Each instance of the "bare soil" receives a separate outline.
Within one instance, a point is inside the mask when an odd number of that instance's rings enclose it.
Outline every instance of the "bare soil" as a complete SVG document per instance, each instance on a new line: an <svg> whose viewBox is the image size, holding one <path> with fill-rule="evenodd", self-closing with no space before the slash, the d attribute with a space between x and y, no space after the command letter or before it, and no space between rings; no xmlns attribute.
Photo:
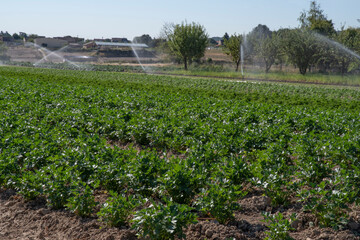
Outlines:
<svg viewBox="0 0 360 240"><path fill-rule="evenodd" d="M114 228L107 227L98 221L95 214L90 218L81 218L66 210L51 210L46 207L45 200L40 198L26 203L15 191L2 189L0 192L0 240L11 240L15 239L22 240L32 240L39 239L43 240L54 239L62 239L87 240L94 239L114 240L137 239L136 234L130 227ZM265 239L267 228L263 220L262 211L276 212L280 211L287 217L294 213L298 213L297 221L293 222L293 227L297 229L290 234L294 239L313 240L333 240L337 239L360 240L360 211L352 211L351 216L352 220L347 228L341 231L337 231L327 228L319 228L316 224L316 220L311 214L303 213L300 206L293 204L286 208L281 207L277 208L271 208L269 199L260 193L250 194L239 202L242 206L242 210L235 214L235 220L226 224L219 224L215 219L201 219L198 223L191 225L185 230L187 239L193 240L198 239L206 239L210 240L221 239ZM107 197L98 193L96 197L99 202L103 202Z"/></svg>
<svg viewBox="0 0 360 240"><path fill-rule="evenodd" d="M226 54L221 48L217 48L215 49L206 49L204 58L205 60L209 58L210 58L214 61L219 62L223 62L232 63L231 57Z"/></svg>

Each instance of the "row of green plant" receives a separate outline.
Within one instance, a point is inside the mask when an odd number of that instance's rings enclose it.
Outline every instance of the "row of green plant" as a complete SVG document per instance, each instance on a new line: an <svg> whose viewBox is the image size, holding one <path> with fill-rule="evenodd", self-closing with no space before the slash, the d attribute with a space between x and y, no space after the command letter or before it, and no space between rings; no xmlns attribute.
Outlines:
<svg viewBox="0 0 360 240"><path fill-rule="evenodd" d="M1 187L17 189L25 199L45 198L49 208L66 208L82 216L98 215L99 219L112 226L130 225L137 230L139 236L162 239L183 237L183 228L199 218L216 218L222 225L234 219L234 214L241 206L237 203L252 189L258 189L270 198L273 206L287 205L296 199L302 202L304 211L310 211L316 216L320 225L345 229L348 218L350 204L359 204L359 170L358 163L360 153L359 90L301 86L225 82L208 79L175 78L124 73L82 72L41 69L4 68L0 69L0 181ZM106 203L95 213L97 191L107 192L109 197ZM127 149L119 146L133 143L143 148L140 152L130 145Z"/></svg>
<svg viewBox="0 0 360 240"><path fill-rule="evenodd" d="M259 81L259 80L287 82L292 83L306 83L313 84L311 83L346 86L360 86L360 78L358 74L338 75L340 74L329 74L309 73L306 75L296 73L280 71L270 71L266 74L261 71L249 69L243 74L239 72L235 72L222 65L214 64L206 64L202 65L194 64L189 66L187 71L181 69L178 65L174 65L159 67L154 67L148 68L149 73L158 74L180 75L190 76L222 78L229 78L235 81L237 79L242 80L253 81L251 80ZM96 71L115 72L144 73L144 70L139 66L112 65L84 64L79 64L78 66L68 63L44 63L36 67L52 69L71 70ZM6 65L11 66L34 67L30 62L5 62Z"/></svg>
<svg viewBox="0 0 360 240"><path fill-rule="evenodd" d="M62 84L79 85L108 88L130 88L134 90L148 90L161 92L165 91L175 95L184 94L188 94L195 95L199 97L215 97L216 99L231 100L250 102L264 102L268 103L293 105L300 106L300 105L314 107L358 109L359 107L356 100L360 99L360 95L358 89L354 88L350 89L324 87L320 85L296 85L276 84L253 82L246 82L240 83L235 80L228 80L205 78L189 78L139 74L135 76L130 73L96 72L76 71L66 70L60 71L49 69L28 68L14 67L1 67L0 74L3 76L33 80L38 79L47 82L51 82L55 81Z"/></svg>

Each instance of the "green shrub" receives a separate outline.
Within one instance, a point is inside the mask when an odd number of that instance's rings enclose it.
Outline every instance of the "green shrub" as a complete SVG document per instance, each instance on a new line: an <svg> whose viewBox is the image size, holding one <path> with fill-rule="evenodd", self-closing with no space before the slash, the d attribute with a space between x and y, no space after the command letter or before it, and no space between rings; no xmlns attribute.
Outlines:
<svg viewBox="0 0 360 240"><path fill-rule="evenodd" d="M139 237L152 239L157 240L161 240L174 239L176 237L181 239L185 237L183 230L187 225L191 224L196 222L196 215L190 211L193 209L186 205L179 204L172 202L168 201L165 205L161 203L152 203L149 207L136 212L133 221L133 228L137 230Z"/></svg>
<svg viewBox="0 0 360 240"><path fill-rule="evenodd" d="M159 157L155 152L144 152L138 156L134 159L127 165L127 169L125 173L128 179L127 178L128 183L128 187L131 188L138 193L145 196L150 196L155 193L158 186L158 179L160 175L164 173L166 168L164 160Z"/></svg>
<svg viewBox="0 0 360 240"><path fill-rule="evenodd" d="M41 180L40 182L37 174L31 171L28 172L24 172L21 178L20 177L16 183L16 190L20 193L18 194L22 195L25 200L32 200L36 198L38 196L42 194Z"/></svg>
<svg viewBox="0 0 360 240"><path fill-rule="evenodd" d="M189 204L193 199L193 198L198 192L201 185L201 176L195 172L193 168L189 168L184 162L179 162L181 163L171 165L168 171L162 179L162 182L166 190L174 201L181 204Z"/></svg>
<svg viewBox="0 0 360 240"><path fill-rule="evenodd" d="M198 198L195 204L199 210L205 214L207 214L211 217L214 217L218 221L223 224L233 219L234 219L234 211L239 210L240 206L236 201L243 196L245 196L243 192L239 191L234 187L229 186L225 187L222 187L216 184L212 184L208 189L204 189Z"/></svg>
<svg viewBox="0 0 360 240"><path fill-rule="evenodd" d="M99 220L106 223L111 226L117 227L125 225L128 223L128 219L131 214L135 208L141 204L141 201L135 197L131 196L127 197L125 195L116 193L117 192L110 191L109 194L111 195L103 206L97 214L99 216Z"/></svg>
<svg viewBox="0 0 360 240"><path fill-rule="evenodd" d="M264 239L267 240L289 240L294 239L289 235L289 231L295 230L295 229L291 227L291 222L295 221L295 213L290 217L290 221L283 216L280 212L277 214L272 215L267 212L261 213L264 217L264 222L269 223L268 227L269 231L265 232L268 236Z"/></svg>
<svg viewBox="0 0 360 240"><path fill-rule="evenodd" d="M295 220L295 215L294 213L291 217L291 221L290 221L283 216L280 212L277 214L272 215L268 212L264 212L263 215L265 220L263 221L269 223L268 227L270 231L264 232L269 236L264 239L267 240L289 240L294 239L290 237L289 232L290 231L295 229L291 227L291 222Z"/></svg>
<svg viewBox="0 0 360 240"><path fill-rule="evenodd" d="M44 170L42 175L43 177L43 190L47 201L47 205L52 208L56 209L63 208L71 195L72 190L78 186L74 186L73 182L76 181L75 177L76 173L72 167L64 167L51 165Z"/></svg>
<svg viewBox="0 0 360 240"><path fill-rule="evenodd" d="M68 202L66 205L67 208L76 214L83 217L88 217L92 214L93 210L93 209L98 203L99 202L95 202L92 188L86 183L82 182L79 182L79 187L71 191L71 193L72 197L68 198ZM95 186L96 188L96 183Z"/></svg>
<svg viewBox="0 0 360 240"><path fill-rule="evenodd" d="M352 191L346 187L347 184L345 179L342 181L337 183L341 185L331 185L330 182L322 181L319 185L312 184L312 189L305 189L300 192L299 195L301 197L301 201L305 202L304 210L311 211L317 218L319 222L320 226L327 227L331 227L335 229L343 229L348 222L348 212L349 208L348 204L352 204L357 197L353 195Z"/></svg>

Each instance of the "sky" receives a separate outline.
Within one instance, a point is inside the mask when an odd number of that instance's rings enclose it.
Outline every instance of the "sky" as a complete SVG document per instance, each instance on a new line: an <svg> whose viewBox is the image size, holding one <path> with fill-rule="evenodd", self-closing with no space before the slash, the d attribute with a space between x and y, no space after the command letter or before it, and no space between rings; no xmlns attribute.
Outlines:
<svg viewBox="0 0 360 240"><path fill-rule="evenodd" d="M11 34L21 32L32 33L49 37L53 37L69 35L81 37L86 39L120 37L125 37L131 40L136 36L148 34L152 37L158 37L164 24L169 23L194 22L203 25L210 37L221 36L226 32L230 35L236 33L247 33L259 24L265 24L272 30L289 27L293 28L299 26L298 18L301 12L309 9L310 0L185 0L178 1L166 0L74 0L0 0L1 4L0 11L0 31L7 31ZM317 0L326 16L333 21L336 29L340 29L341 26L350 27L360 27L360 22L356 21L360 18L360 0Z"/></svg>

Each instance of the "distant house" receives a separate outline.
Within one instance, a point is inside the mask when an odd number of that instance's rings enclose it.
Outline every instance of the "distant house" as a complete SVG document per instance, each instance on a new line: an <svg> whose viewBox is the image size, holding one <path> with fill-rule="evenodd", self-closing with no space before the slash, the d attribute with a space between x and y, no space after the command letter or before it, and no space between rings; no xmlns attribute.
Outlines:
<svg viewBox="0 0 360 240"><path fill-rule="evenodd" d="M15 39L11 36L0 36L0 42L13 42L14 40Z"/></svg>
<svg viewBox="0 0 360 240"><path fill-rule="evenodd" d="M93 42L90 42L83 44L83 48L86 49L91 49L96 47L95 41L91 41Z"/></svg>
<svg viewBox="0 0 360 240"><path fill-rule="evenodd" d="M130 47L137 48L148 48L148 45L144 44L126 43L107 42L99 41L92 41L94 42L90 42L83 45L83 48L87 49L98 48L104 49L115 48L132 48Z"/></svg>
<svg viewBox="0 0 360 240"><path fill-rule="evenodd" d="M94 41L100 41L107 42L111 42L111 39L107 38L108 39L102 39L104 38L100 39L94 39Z"/></svg>
<svg viewBox="0 0 360 240"><path fill-rule="evenodd" d="M65 36L63 37L55 37L55 39L59 39L67 41L69 44L72 43L76 43L83 42L84 40L84 38L73 37L69 36Z"/></svg>
<svg viewBox="0 0 360 240"><path fill-rule="evenodd" d="M130 41L126 38L113 38L112 37L111 42L120 43L130 43Z"/></svg>
<svg viewBox="0 0 360 240"><path fill-rule="evenodd" d="M68 46L73 49L81 49L83 46L83 44L79 43L69 43L69 45Z"/></svg>
<svg viewBox="0 0 360 240"><path fill-rule="evenodd" d="M148 48L148 45L144 44L126 43L109 42L105 42L95 41L96 46L103 48L122 48L126 47L143 48Z"/></svg>
<svg viewBox="0 0 360 240"><path fill-rule="evenodd" d="M60 48L65 46L68 45L68 42L64 40L60 39L50 38L36 38L34 41L36 45L43 47L50 48Z"/></svg>

